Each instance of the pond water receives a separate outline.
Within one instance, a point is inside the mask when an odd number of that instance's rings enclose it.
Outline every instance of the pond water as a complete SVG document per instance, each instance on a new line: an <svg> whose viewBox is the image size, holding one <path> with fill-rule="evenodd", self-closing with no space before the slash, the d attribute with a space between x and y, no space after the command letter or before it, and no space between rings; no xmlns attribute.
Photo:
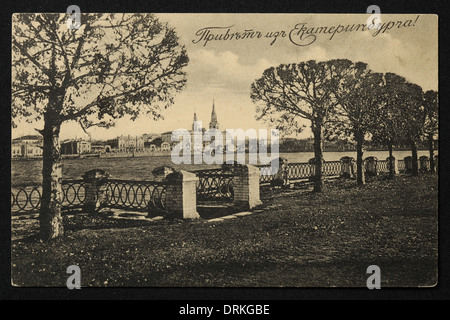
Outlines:
<svg viewBox="0 0 450 320"><path fill-rule="evenodd" d="M112 178L119 179L142 180L149 180L153 179L152 170L156 168L164 165L186 170L193 170L213 168L218 167L217 165L190 165L186 164L178 165L174 165L169 155L165 156L158 156L119 158L106 158L64 159L62 162L63 178L68 179L80 179L85 172L94 169L102 169L108 171ZM13 185L18 184L39 184L42 180L42 160L38 159L32 160L13 160L11 163L11 180ZM301 152L297 153L283 153L279 156L286 158L290 163L306 162L314 156L313 152ZM356 152L350 152L324 152L324 159L327 161L336 161L345 156L356 157ZM364 157L374 156L381 160L385 160L388 156L388 151L366 151ZM394 155L397 159L401 159L412 154L408 151L394 151ZM422 149L419 153L419 157L423 155L429 155L428 151ZM435 154L439 154L436 150Z"/></svg>

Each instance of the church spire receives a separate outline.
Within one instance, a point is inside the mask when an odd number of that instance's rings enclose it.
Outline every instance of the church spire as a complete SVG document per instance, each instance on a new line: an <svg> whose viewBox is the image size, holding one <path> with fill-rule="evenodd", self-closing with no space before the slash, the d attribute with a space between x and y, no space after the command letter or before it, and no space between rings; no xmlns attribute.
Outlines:
<svg viewBox="0 0 450 320"><path fill-rule="evenodd" d="M215 101L213 100L212 112L211 117L211 121L209 127L211 129L219 129L219 124L217 119L217 115L215 109Z"/></svg>

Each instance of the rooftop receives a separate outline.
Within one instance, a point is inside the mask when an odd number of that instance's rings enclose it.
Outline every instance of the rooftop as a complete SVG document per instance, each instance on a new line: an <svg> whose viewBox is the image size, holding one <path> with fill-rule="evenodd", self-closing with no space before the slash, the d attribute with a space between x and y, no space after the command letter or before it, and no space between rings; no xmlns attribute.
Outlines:
<svg viewBox="0 0 450 320"><path fill-rule="evenodd" d="M32 140L36 140L39 141L43 140L43 137L39 135L26 135L18 138L13 139L13 141Z"/></svg>

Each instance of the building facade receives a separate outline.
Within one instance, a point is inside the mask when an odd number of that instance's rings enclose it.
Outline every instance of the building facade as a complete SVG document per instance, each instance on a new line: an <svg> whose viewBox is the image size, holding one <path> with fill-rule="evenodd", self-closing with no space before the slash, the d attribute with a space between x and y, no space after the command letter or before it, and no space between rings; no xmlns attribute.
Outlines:
<svg viewBox="0 0 450 320"><path fill-rule="evenodd" d="M108 141L108 145L110 145L113 151L120 152L140 152L144 151L145 146L144 145L145 142L143 138L135 136L136 137L130 136L132 135L124 136L123 135L111 140Z"/></svg>
<svg viewBox="0 0 450 320"><path fill-rule="evenodd" d="M76 155L87 154L91 153L91 143L90 141L80 140L67 140L61 143L61 154L64 155Z"/></svg>
<svg viewBox="0 0 450 320"><path fill-rule="evenodd" d="M42 157L43 151L43 137L36 135L27 135L14 139L13 140L11 146L11 156L14 158L22 157L27 158Z"/></svg>

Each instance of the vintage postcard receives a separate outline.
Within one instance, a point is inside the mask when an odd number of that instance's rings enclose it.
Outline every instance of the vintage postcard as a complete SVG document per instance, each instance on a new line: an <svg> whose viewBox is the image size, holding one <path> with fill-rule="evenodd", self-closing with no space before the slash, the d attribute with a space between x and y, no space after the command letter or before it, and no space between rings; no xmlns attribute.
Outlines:
<svg viewBox="0 0 450 320"><path fill-rule="evenodd" d="M374 5L372 14L202 14L86 13L72 5L65 13L19 13L12 15L11 223L12 285L19 287L66 287L73 290L91 287L283 287L306 288L348 287L374 289L394 287L431 288L438 284L438 184L439 160L438 47L438 16L426 14L381 14Z"/></svg>

